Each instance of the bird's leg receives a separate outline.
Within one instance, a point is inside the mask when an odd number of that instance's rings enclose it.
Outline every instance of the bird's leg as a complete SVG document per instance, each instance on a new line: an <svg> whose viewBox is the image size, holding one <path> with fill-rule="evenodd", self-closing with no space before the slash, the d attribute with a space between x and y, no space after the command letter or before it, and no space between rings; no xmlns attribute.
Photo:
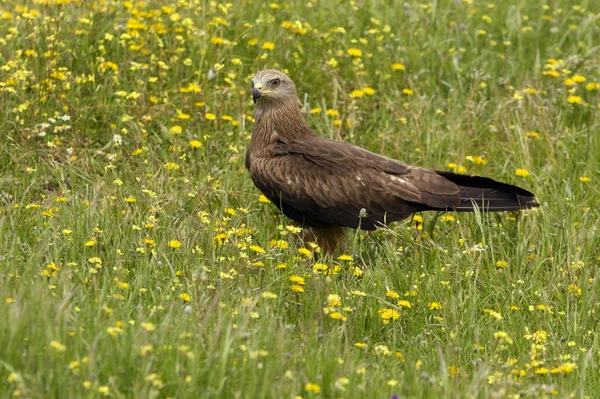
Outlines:
<svg viewBox="0 0 600 399"><path fill-rule="evenodd" d="M328 227L309 227L305 229L304 241L305 243L316 242L325 253L331 255L337 252L343 252L345 247L345 241L347 233L347 229L342 226L330 226Z"/></svg>

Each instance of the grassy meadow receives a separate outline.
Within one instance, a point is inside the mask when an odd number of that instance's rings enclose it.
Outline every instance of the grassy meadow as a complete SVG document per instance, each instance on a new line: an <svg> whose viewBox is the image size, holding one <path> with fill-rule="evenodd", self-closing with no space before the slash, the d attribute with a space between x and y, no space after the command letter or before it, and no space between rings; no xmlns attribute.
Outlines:
<svg viewBox="0 0 600 399"><path fill-rule="evenodd" d="M37 398L450 398L594 398L600 391L598 324L600 315L600 2L590 0L504 1L479 0L399 1L239 1L4 0L0 2L0 330L0 397ZM321 135L354 143L411 164L495 178L534 191L542 207L516 214L423 214L372 233L352 232L344 255L323 256L300 245L301 232L254 188L242 161L254 127L249 78L265 67L283 69L296 83L307 121Z"/></svg>

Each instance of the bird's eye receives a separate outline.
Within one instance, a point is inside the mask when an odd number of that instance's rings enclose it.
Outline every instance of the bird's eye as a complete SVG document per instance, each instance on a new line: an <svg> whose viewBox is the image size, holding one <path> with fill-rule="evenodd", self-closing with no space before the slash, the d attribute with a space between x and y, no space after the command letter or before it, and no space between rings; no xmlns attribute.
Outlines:
<svg viewBox="0 0 600 399"><path fill-rule="evenodd" d="M278 78L274 79L273 78L270 82L272 86L278 86L280 83L280 79Z"/></svg>

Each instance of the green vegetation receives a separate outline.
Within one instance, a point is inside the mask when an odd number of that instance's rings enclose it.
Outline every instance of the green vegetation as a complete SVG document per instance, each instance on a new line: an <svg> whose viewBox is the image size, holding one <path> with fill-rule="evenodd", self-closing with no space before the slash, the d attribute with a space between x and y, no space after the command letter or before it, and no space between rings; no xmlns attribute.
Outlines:
<svg viewBox="0 0 600 399"><path fill-rule="evenodd" d="M348 398L591 397L600 392L599 343L600 177L600 2L557 0L544 2L447 0L424 3L395 1L314 1L219 3L215 1L5 0L0 3L0 101L3 110L0 143L0 396L29 398L136 397ZM377 232L352 234L345 254L330 259L301 247L298 229L259 196L242 164L254 123L249 78L263 67L284 69L296 83L310 125L323 136L349 141L408 163L492 177L536 192L542 207L518 214L424 214Z"/></svg>

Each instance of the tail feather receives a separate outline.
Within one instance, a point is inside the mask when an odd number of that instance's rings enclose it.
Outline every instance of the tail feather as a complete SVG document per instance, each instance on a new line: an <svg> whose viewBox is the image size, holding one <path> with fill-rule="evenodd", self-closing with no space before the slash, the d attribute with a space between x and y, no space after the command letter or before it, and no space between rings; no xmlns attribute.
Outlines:
<svg viewBox="0 0 600 399"><path fill-rule="evenodd" d="M460 190L461 201L459 205L452 208L453 210L467 212L478 208L483 211L513 211L538 207L539 205L535 200L535 195L529 191L513 185L499 182L489 178L475 176L461 175L449 172L442 171L438 171L438 173L459 186Z"/></svg>

